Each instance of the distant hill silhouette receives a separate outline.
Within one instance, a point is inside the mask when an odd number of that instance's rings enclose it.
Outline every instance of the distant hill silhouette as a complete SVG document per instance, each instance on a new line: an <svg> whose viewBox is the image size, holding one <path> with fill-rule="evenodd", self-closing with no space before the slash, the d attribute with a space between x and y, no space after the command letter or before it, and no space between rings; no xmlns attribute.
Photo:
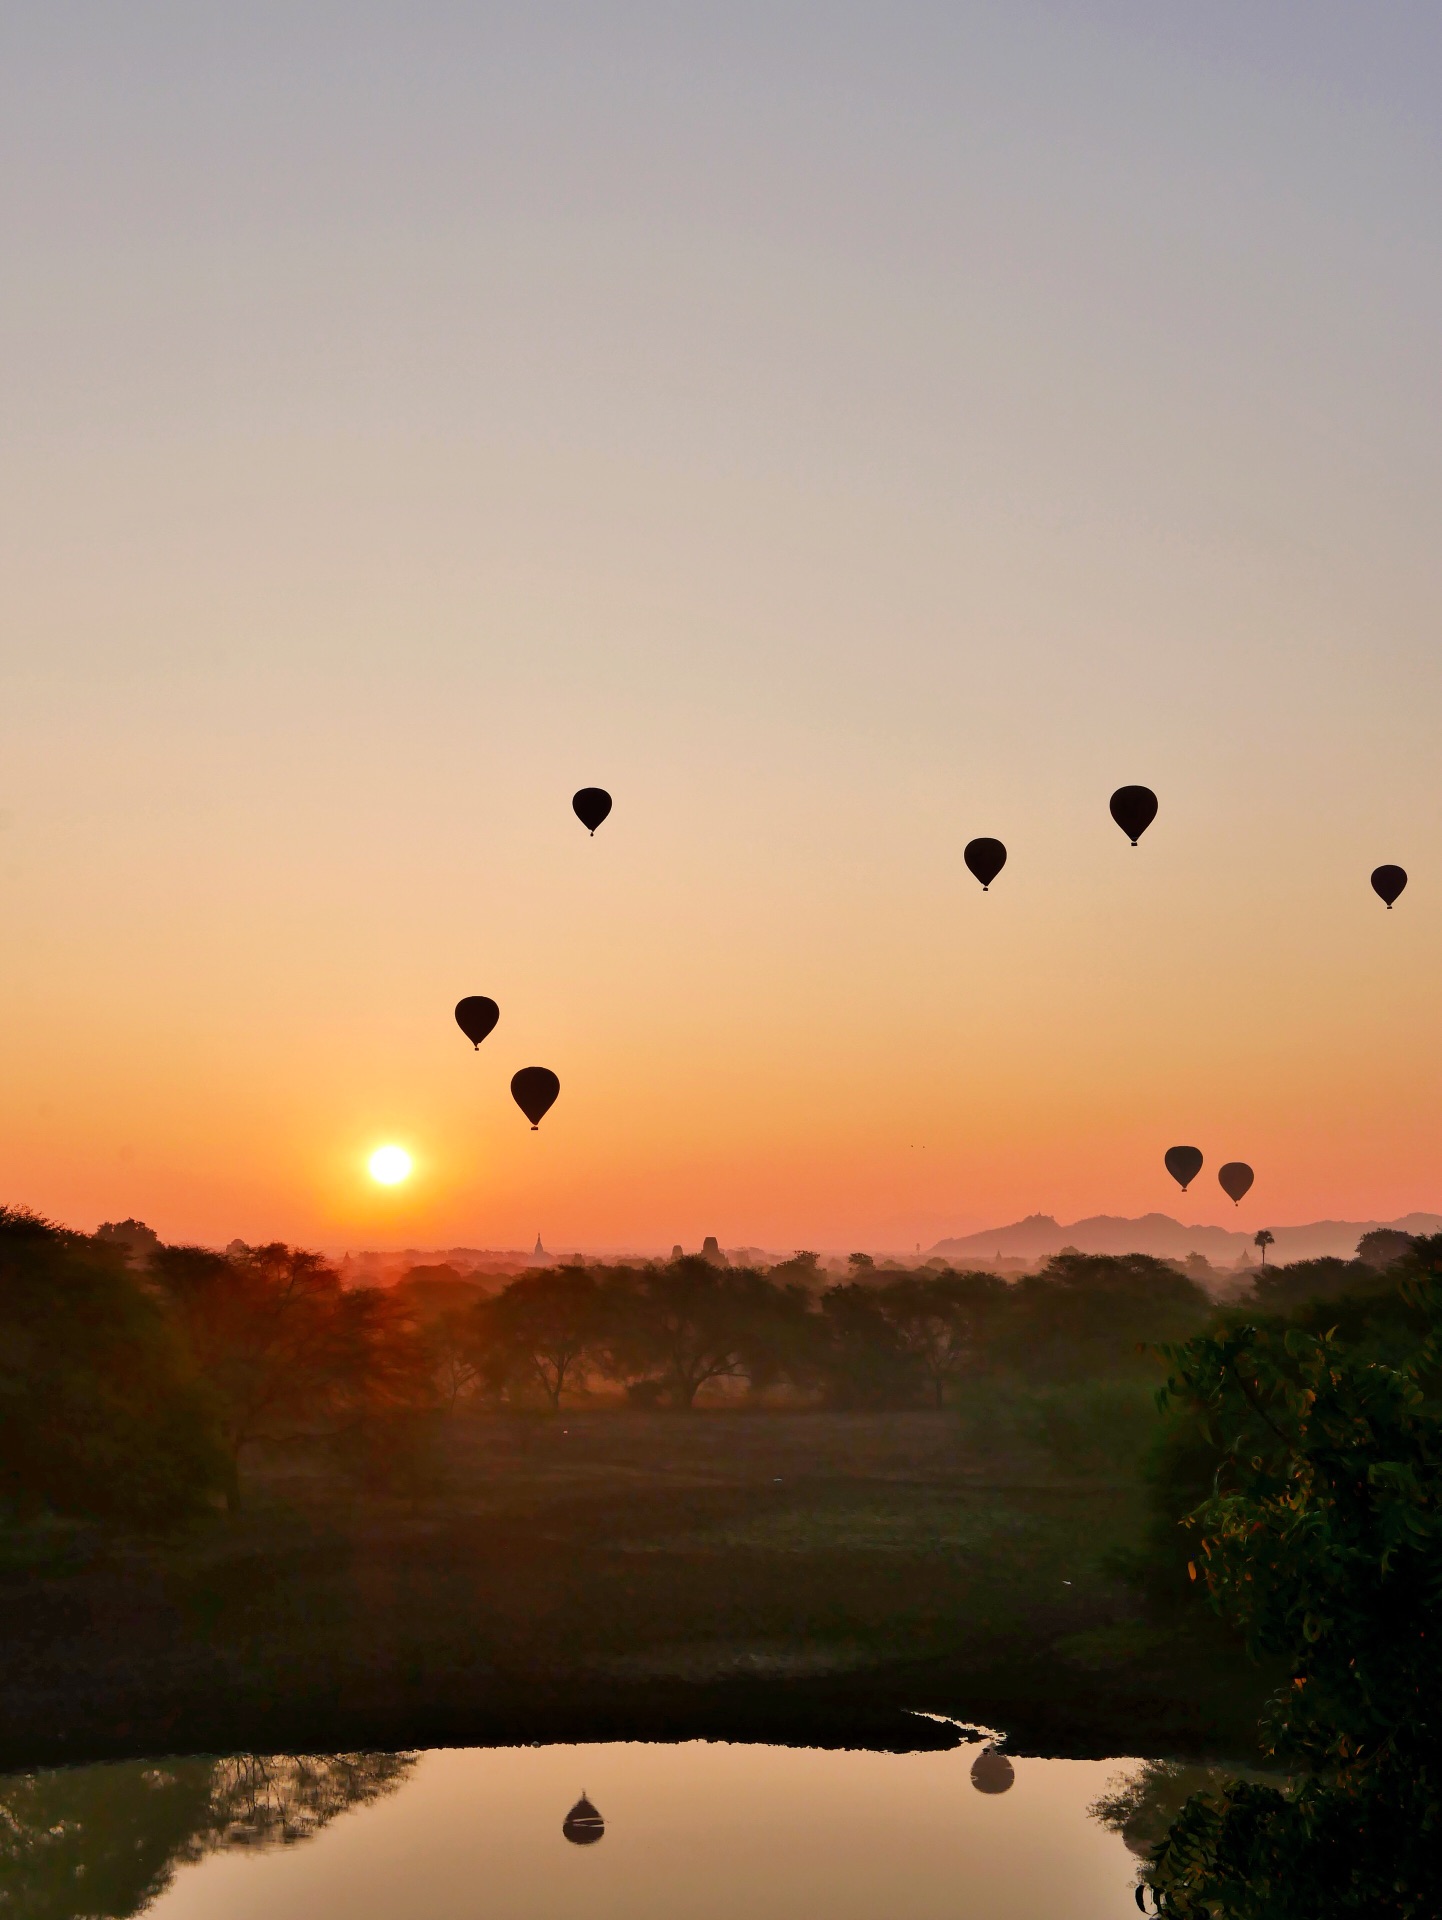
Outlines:
<svg viewBox="0 0 1442 1920"><path fill-rule="evenodd" d="M1216 1265L1232 1265L1251 1252L1254 1226L1236 1230L1204 1225L1188 1226L1160 1212L1137 1218L1097 1215L1065 1225L1049 1215L1035 1214L1012 1224L964 1236L941 1239L929 1250L931 1255L953 1260L960 1258L1041 1260L1070 1246L1084 1253L1117 1254L1136 1252L1176 1260L1196 1251ZM1294 1226L1271 1226L1276 1242L1269 1250L1269 1261L1279 1263L1325 1256L1351 1257L1362 1234L1383 1226L1415 1235L1442 1232L1442 1215L1417 1212L1394 1220L1320 1221Z"/></svg>

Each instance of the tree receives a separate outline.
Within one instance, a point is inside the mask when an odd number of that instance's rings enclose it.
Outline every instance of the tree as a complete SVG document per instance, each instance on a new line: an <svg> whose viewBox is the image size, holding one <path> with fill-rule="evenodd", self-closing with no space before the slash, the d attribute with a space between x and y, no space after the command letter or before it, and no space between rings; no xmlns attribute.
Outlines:
<svg viewBox="0 0 1442 1920"><path fill-rule="evenodd" d="M1435 1911L1436 1855L1442 1835L1442 1734L1434 1706L1442 1691L1442 1639L1434 1629L1442 1581L1442 1241L1419 1241L1398 1292L1416 1333L1405 1349L1383 1358L1353 1306L1351 1327L1233 1318L1171 1351L1166 1400L1193 1416L1217 1446L1218 1464L1212 1490L1185 1522L1194 1542L1193 1576L1258 1657L1284 1661L1288 1673L1263 1722L1265 1746L1286 1766L1306 1772L1292 1792L1248 1781L1191 1798L1156 1849L1147 1876L1164 1913L1207 1920L1322 1920L1341 1914L1419 1915Z"/></svg>
<svg viewBox="0 0 1442 1920"><path fill-rule="evenodd" d="M883 1302L891 1289L856 1281L830 1286L821 1297L821 1315L825 1334L824 1365L827 1399L834 1405L849 1409L916 1405L924 1386L922 1365Z"/></svg>
<svg viewBox="0 0 1442 1920"><path fill-rule="evenodd" d="M1406 1259L1417 1243L1416 1237L1396 1229L1380 1228L1368 1231L1360 1237L1356 1251L1356 1259L1380 1271L1386 1269L1396 1262Z"/></svg>
<svg viewBox="0 0 1442 1920"><path fill-rule="evenodd" d="M404 1304L376 1289L343 1289L338 1274L320 1255L274 1243L229 1256L194 1247L163 1247L151 1260L152 1273L167 1298L217 1406L228 1462L227 1503L240 1505L240 1467L245 1453L259 1446L285 1446L357 1436L362 1426L423 1407L430 1391L428 1359Z"/></svg>
<svg viewBox="0 0 1442 1920"><path fill-rule="evenodd" d="M482 1369L478 1354L479 1343L476 1337L474 1308L446 1307L426 1321L421 1331L421 1338L429 1358L438 1399L447 1413L454 1413L459 1402L472 1394L482 1378Z"/></svg>
<svg viewBox="0 0 1442 1920"><path fill-rule="evenodd" d="M1008 1295L1007 1283L991 1273L946 1273L930 1277L909 1277L878 1290L877 1300L882 1313L895 1331L900 1350L911 1358L928 1386L936 1408L944 1406L949 1383L981 1368L983 1355Z"/></svg>
<svg viewBox="0 0 1442 1920"><path fill-rule="evenodd" d="M1121 1256L1087 1255L1072 1251L1054 1256L1038 1274L1025 1275L1008 1287L998 1319L994 1348L1000 1361L1026 1376L1057 1381L1150 1374L1155 1368L1154 1344L1182 1338L1205 1323L1213 1307L1205 1291L1167 1262L1140 1253Z"/></svg>
<svg viewBox="0 0 1442 1920"><path fill-rule="evenodd" d="M554 1411L558 1409L563 1391L578 1384L601 1335L598 1286L594 1274L577 1266L522 1275L491 1299L481 1301L473 1311L479 1369L497 1391L516 1379L530 1379L540 1386Z"/></svg>
<svg viewBox="0 0 1442 1920"><path fill-rule="evenodd" d="M1266 1265L1266 1250L1268 1246L1274 1244L1274 1235L1268 1229L1261 1229L1253 1235L1253 1242L1260 1250L1262 1265Z"/></svg>
<svg viewBox="0 0 1442 1920"><path fill-rule="evenodd" d="M126 1263L126 1248L65 1231L32 1213L0 1207L0 1500L22 1514L49 1511L147 1525L164 1524L207 1507L226 1484L226 1464L214 1403L156 1299Z"/></svg>
<svg viewBox="0 0 1442 1920"><path fill-rule="evenodd" d="M809 1310L804 1284L781 1288L752 1269L718 1269L692 1255L653 1269L616 1271L609 1280L604 1293L605 1369L615 1377L641 1383L652 1380L674 1408L691 1408L701 1387L713 1380L738 1377L760 1380L797 1361L797 1336Z"/></svg>

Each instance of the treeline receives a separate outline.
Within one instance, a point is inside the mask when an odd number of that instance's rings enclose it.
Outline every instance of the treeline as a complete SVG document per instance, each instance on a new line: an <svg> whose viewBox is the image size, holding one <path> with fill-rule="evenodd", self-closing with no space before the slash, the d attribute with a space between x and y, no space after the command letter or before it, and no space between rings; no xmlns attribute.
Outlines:
<svg viewBox="0 0 1442 1920"><path fill-rule="evenodd" d="M924 1271L893 1277L866 1273L827 1287L809 1255L766 1272L718 1268L694 1257L663 1265L566 1268L527 1275L445 1323L448 1337L473 1356L475 1392L519 1405L539 1397L556 1407L564 1394L610 1390L635 1405L689 1408L707 1385L732 1381L751 1394L784 1387L791 1396L838 1409L940 1407L957 1401L968 1381L1007 1372L1050 1381L1147 1371L1146 1345L1182 1334L1205 1319L1210 1304L1197 1285L1164 1263L1141 1255L1116 1258L1063 1255L1041 1273L1010 1283L989 1272Z"/></svg>
<svg viewBox="0 0 1442 1920"><path fill-rule="evenodd" d="M926 1269L893 1276L855 1257L852 1278L831 1286L809 1254L764 1271L715 1266L701 1258L601 1267L566 1266L525 1274L489 1297L461 1284L349 1289L322 1257L280 1244L227 1252L147 1243L143 1266L115 1236L76 1235L22 1210L0 1209L0 1504L12 1514L87 1514L153 1525L210 1506L240 1504L247 1462L263 1450L300 1449L323 1455L362 1486L417 1488L432 1470L441 1428L469 1409L553 1409L582 1400L686 1411L704 1394L847 1410L952 1406L981 1433L994 1433L1017 1413L1008 1385L1028 1390L1027 1418L1055 1426L1074 1383L1130 1384L1131 1400L1099 1398L1086 1417L1107 1430L1150 1402L1142 1387L1161 1380L1158 1346L1196 1333L1216 1311L1206 1293L1174 1265L1145 1256L1058 1255L1040 1272L1009 1283L990 1273ZM1324 1293L1377 1274L1355 1261L1268 1272L1269 1301L1295 1283Z"/></svg>

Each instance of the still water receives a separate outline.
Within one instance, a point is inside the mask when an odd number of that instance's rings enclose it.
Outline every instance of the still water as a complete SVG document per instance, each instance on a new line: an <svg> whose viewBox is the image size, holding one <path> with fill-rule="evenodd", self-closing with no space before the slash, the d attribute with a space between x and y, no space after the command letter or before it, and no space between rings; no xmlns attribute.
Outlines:
<svg viewBox="0 0 1442 1920"><path fill-rule="evenodd" d="M498 1920L788 1920L823 1914L827 1920L934 1920L1006 1915L1012 1920L1115 1920L1133 1912L1134 1859L1091 1809L1132 1768L1129 1763L1030 1759L982 1761L977 1746L903 1755L700 1743L672 1746L629 1744L427 1751L416 1755L164 1761L85 1768L0 1780L0 1914L39 1920L146 1913L156 1920L301 1920L491 1916ZM568 1840L562 1826L584 1793L605 1827L599 1838L584 1808Z"/></svg>

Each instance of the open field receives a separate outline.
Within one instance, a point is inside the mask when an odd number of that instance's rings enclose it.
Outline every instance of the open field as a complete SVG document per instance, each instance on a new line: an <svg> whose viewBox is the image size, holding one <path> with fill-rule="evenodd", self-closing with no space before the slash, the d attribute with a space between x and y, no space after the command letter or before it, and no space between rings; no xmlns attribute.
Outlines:
<svg viewBox="0 0 1442 1920"><path fill-rule="evenodd" d="M702 1413L690 1416L594 1412L547 1417L463 1416L448 1425L438 1479L413 1499L362 1494L312 1468L275 1461L253 1478L246 1511L169 1541L119 1540L85 1528L53 1527L6 1536L0 1583L0 1766L166 1751L348 1749L561 1738L721 1736L901 1747L949 1737L911 1712L942 1714L1005 1729L1018 1748L1062 1754L1248 1754L1260 1678L1202 1622L1180 1634L1146 1624L1130 1591L1106 1570L1107 1552L1136 1539L1142 1495L1130 1482L1064 1478L1038 1459L979 1460L951 1414Z"/></svg>

